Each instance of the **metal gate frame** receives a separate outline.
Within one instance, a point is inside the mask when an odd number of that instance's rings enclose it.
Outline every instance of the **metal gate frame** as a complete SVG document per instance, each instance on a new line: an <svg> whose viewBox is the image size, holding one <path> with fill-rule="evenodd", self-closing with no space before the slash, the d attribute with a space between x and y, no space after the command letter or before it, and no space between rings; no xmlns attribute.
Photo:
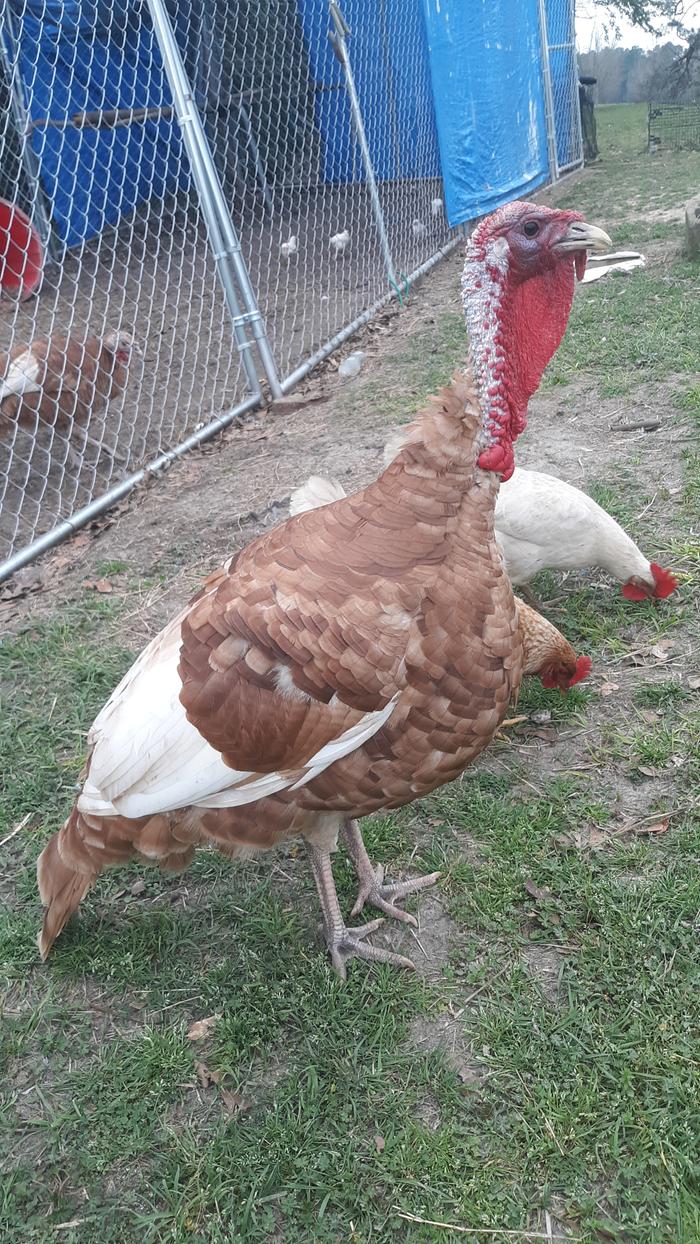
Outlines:
<svg viewBox="0 0 700 1244"><path fill-rule="evenodd" d="M584 160L580 111L578 103L578 82L575 25L575 0L538 0L545 108L550 173L553 182L583 166ZM555 105L551 67L551 52L570 52L569 62L571 66L569 81L574 122L573 147L577 154L565 164L559 164ZM572 35L570 40L552 44L549 39L549 23L550 15L556 2L568 11L569 25Z"/></svg>

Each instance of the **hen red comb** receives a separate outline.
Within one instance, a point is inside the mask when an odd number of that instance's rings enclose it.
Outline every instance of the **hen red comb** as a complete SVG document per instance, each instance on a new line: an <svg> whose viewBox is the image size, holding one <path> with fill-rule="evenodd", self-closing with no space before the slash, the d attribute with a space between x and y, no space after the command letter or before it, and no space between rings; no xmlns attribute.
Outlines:
<svg viewBox="0 0 700 1244"><path fill-rule="evenodd" d="M577 659L574 675L569 681L569 688L586 678L590 673L592 662L589 656L581 655Z"/></svg>
<svg viewBox="0 0 700 1244"><path fill-rule="evenodd" d="M676 590L678 582L675 576L669 571L661 567L655 563L651 563L650 568L653 574L655 582L655 597L659 599L666 598Z"/></svg>
<svg viewBox="0 0 700 1244"><path fill-rule="evenodd" d="M650 569L654 579L654 590L643 584L637 584L631 581L624 584L622 588L622 594L627 600L638 601L649 599L664 599L674 592L678 585L676 577L669 571L662 568L656 563L650 563Z"/></svg>

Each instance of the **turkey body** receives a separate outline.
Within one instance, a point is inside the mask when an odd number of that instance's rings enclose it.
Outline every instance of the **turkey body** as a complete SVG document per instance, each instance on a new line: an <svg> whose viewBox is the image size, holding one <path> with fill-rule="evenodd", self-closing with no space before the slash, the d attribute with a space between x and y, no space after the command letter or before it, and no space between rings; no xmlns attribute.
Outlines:
<svg viewBox="0 0 700 1244"><path fill-rule="evenodd" d="M182 867L199 841L211 840L230 855L272 847L286 836L303 834L307 841L334 845L342 823L378 809L398 807L456 777L489 743L521 683L522 645L512 590L495 539L492 516L498 477L475 468L475 395L463 376L417 422L413 439L375 483L334 505L300 515L254 541L212 577L187 608L146 648L93 724L83 789L65 826L46 848L39 865L40 889L48 907L41 944L44 954L100 868L139 855L168 867Z"/></svg>
<svg viewBox="0 0 700 1244"><path fill-rule="evenodd" d="M137 855L173 868L188 862L198 841L213 841L231 855L272 846L286 836L302 834L308 850L333 965L344 975L346 959L355 956L413 966L400 956L364 941L378 922L348 929L340 911L329 858L342 832L361 884L353 915L368 901L398 919L412 920L393 900L434 881L437 874L384 887L366 854L356 818L378 809L399 807L458 776L490 742L520 685L524 649L513 593L496 540L493 513L500 481L513 471L513 443L525 423L527 403L566 327L576 275L583 275L587 250L610 244L607 236L573 212L514 202L479 224L470 240L461 288L470 339L471 369L442 390L407 431L401 449L377 480L357 494L289 519L238 553L142 653L93 724L82 789L63 828L49 841L38 862L38 886L46 909L39 944L43 957L101 868Z"/></svg>

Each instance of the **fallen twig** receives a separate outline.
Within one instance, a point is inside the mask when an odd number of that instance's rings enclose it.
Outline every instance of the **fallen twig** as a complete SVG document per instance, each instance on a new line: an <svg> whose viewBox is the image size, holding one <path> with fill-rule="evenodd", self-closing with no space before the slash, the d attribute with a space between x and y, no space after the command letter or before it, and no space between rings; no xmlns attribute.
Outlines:
<svg viewBox="0 0 700 1244"><path fill-rule="evenodd" d="M650 420L624 424L619 423L610 425L611 430L626 432L630 432L640 430L647 432L658 430L661 426L661 420Z"/></svg>
<svg viewBox="0 0 700 1244"><path fill-rule="evenodd" d="M545 1240L560 1239L574 1242L580 1241L581 1237L565 1236L558 1235L554 1238L550 1232L535 1232L524 1230L516 1230L485 1227L464 1227L451 1223L428 1219L399 1210L398 1207L393 1207L398 1217L407 1221L424 1225L428 1225L462 1234L473 1235L485 1235L530 1240Z"/></svg>
<svg viewBox="0 0 700 1244"><path fill-rule="evenodd" d="M28 812L25 816L13 829L13 830L0 841L0 848L7 844L12 839L20 833L32 816L32 812Z"/></svg>

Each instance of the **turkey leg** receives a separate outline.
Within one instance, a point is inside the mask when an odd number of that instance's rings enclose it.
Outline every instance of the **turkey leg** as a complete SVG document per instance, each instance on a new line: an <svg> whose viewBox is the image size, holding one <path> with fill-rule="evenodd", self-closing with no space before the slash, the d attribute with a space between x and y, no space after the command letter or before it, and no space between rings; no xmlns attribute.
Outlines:
<svg viewBox="0 0 700 1244"><path fill-rule="evenodd" d="M382 919L376 919L364 925L352 929L346 926L341 913L332 871L331 859L329 851L314 845L306 840L308 855L321 906L326 940L333 966L343 980L347 977L346 963L353 957L361 958L371 961L389 963L414 970L414 965L410 959L385 949L375 947L363 940L383 923Z"/></svg>
<svg viewBox="0 0 700 1244"><path fill-rule="evenodd" d="M350 820L344 826L342 832L344 843L349 854L359 881L358 895L350 917L356 916L368 902L387 915L410 925L417 926L417 922L414 916L397 906L394 900L400 901L408 895L433 885L438 880L440 873L436 872L403 882L384 884L384 869L382 865L374 866L367 853L358 821Z"/></svg>

